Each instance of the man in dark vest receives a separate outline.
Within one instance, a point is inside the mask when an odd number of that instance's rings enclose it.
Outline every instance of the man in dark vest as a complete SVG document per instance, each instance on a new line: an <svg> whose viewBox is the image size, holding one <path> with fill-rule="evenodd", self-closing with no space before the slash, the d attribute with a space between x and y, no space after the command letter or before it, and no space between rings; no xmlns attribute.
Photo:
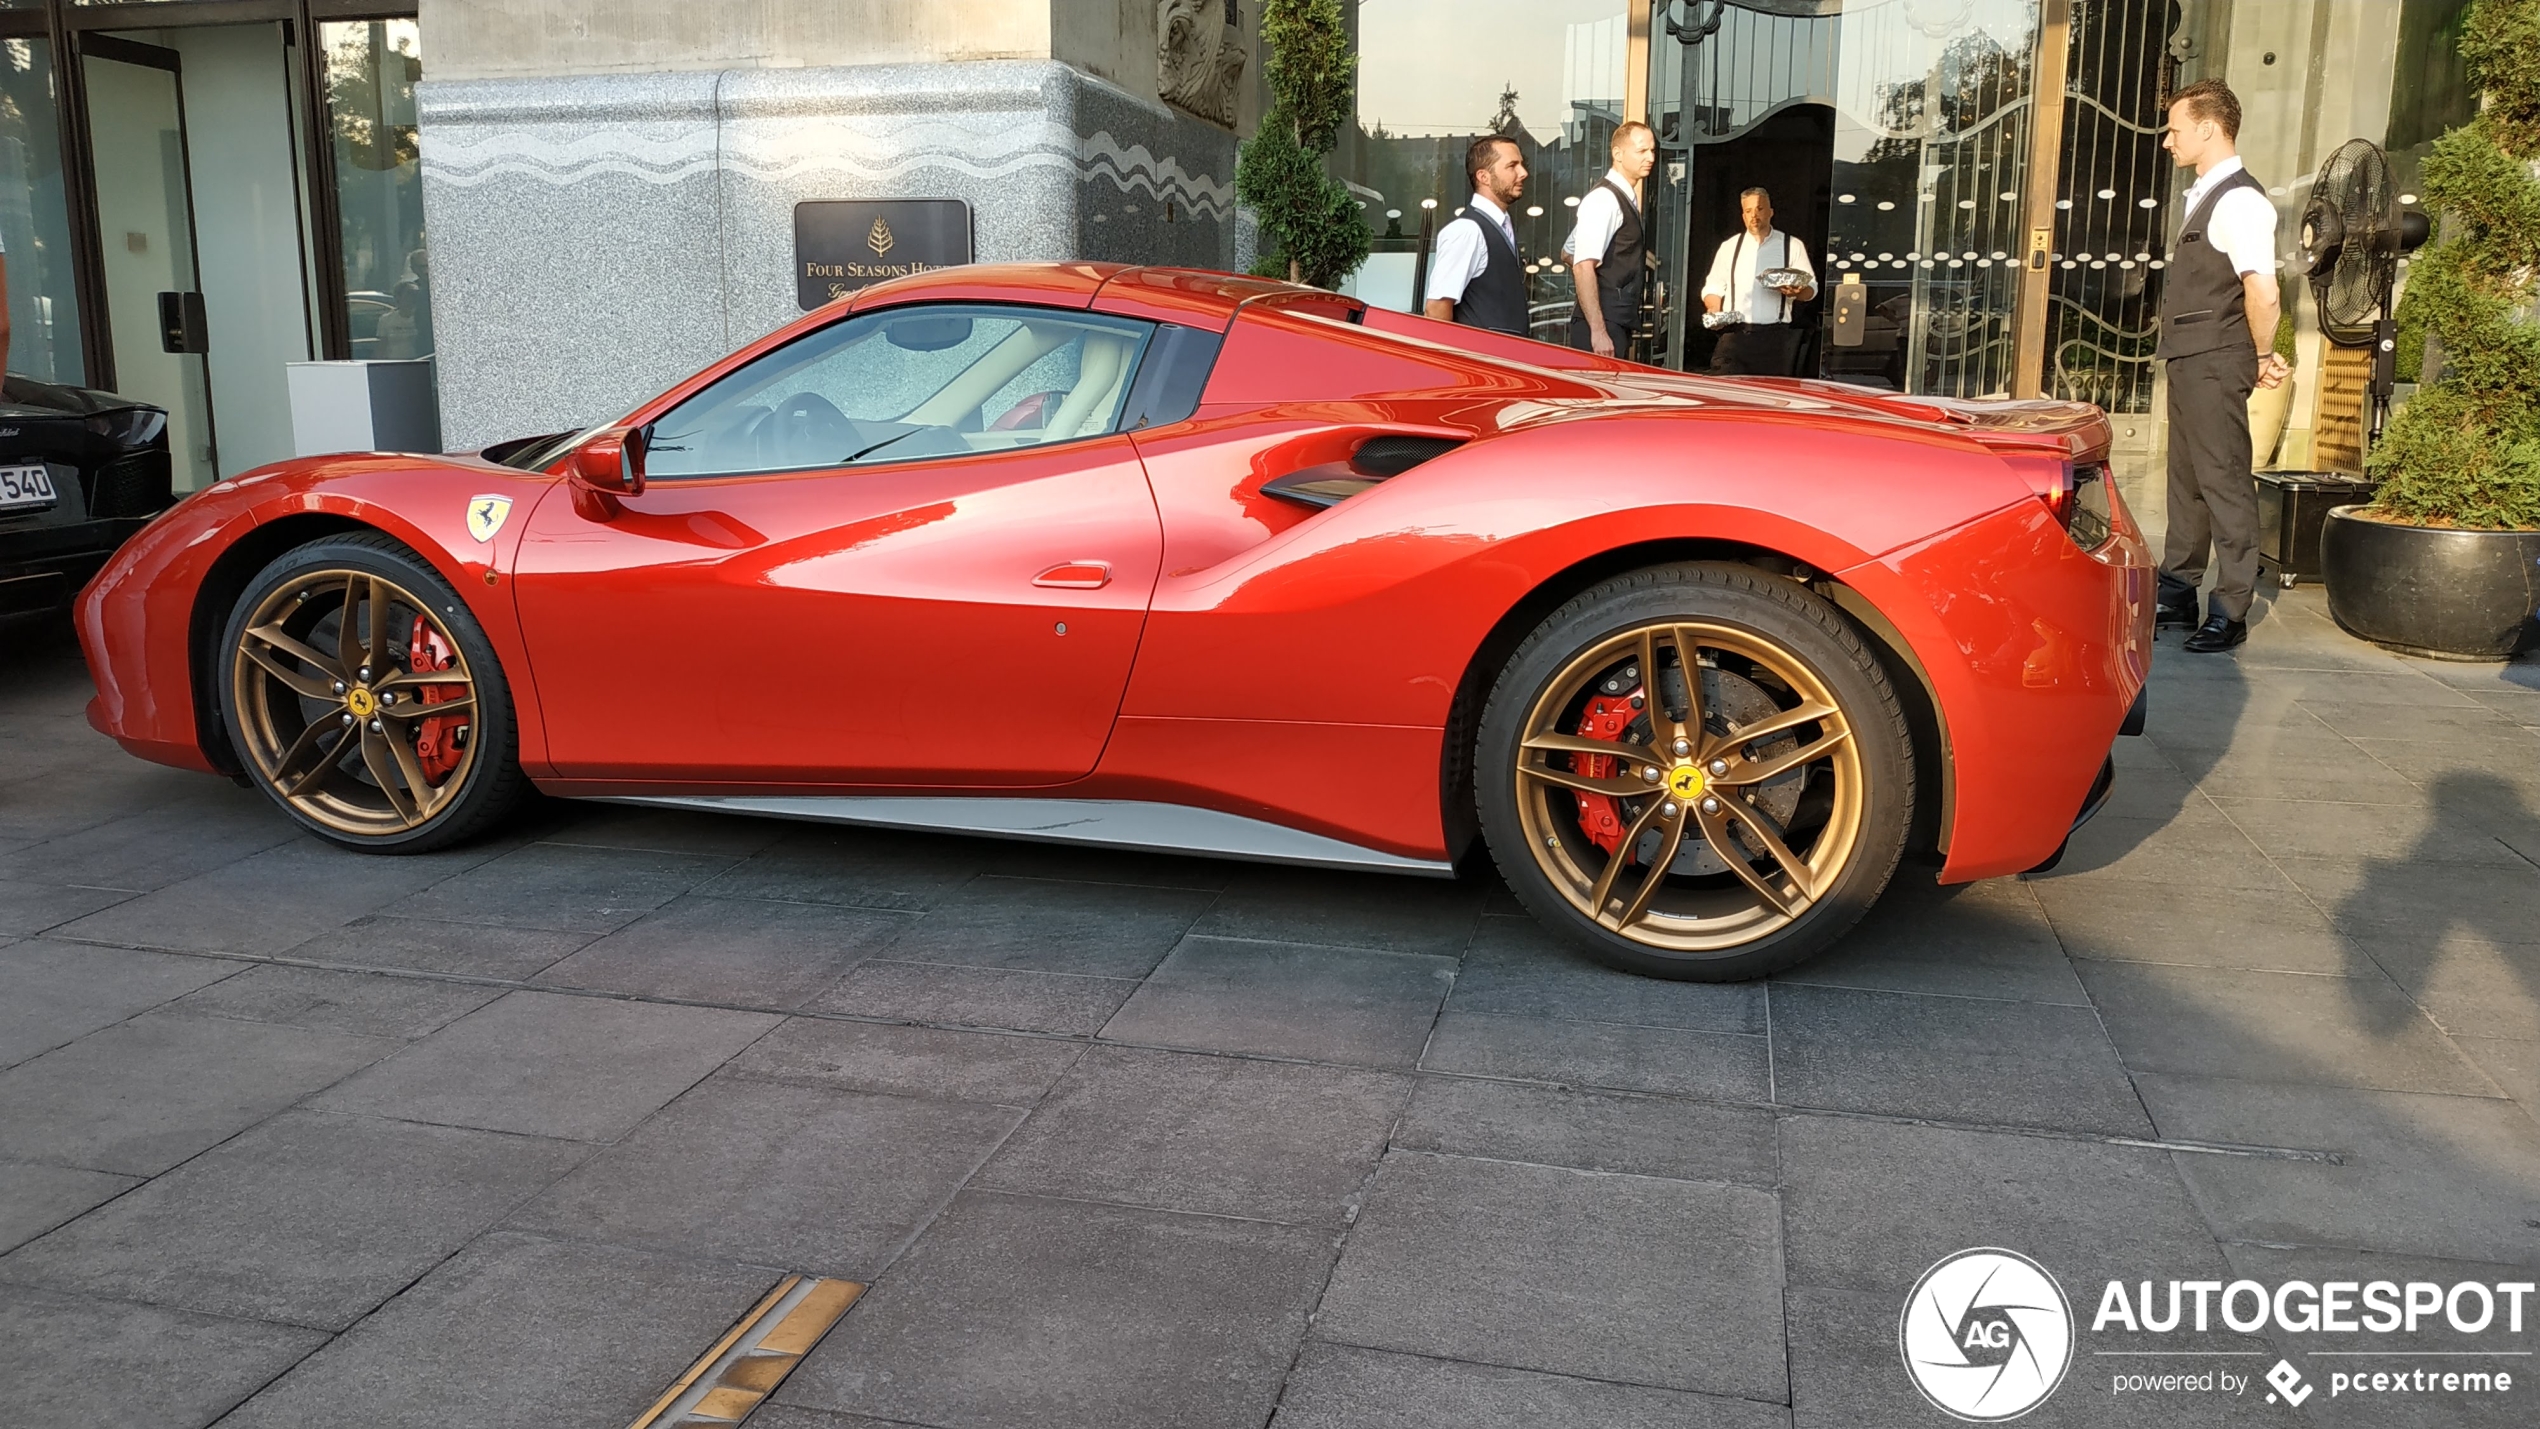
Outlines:
<svg viewBox="0 0 2540 1429"><path fill-rule="evenodd" d="M1523 337L1530 334L1527 286L1510 213L1528 175L1517 143L1496 133L1477 139L1468 147L1466 169L1474 187L1472 197L1460 215L1440 228L1428 270L1424 309L1426 316Z"/></svg>
<svg viewBox="0 0 2540 1429"><path fill-rule="evenodd" d="M2167 524L2157 600L2156 624L2194 627L2183 648L2196 654L2224 651L2243 643L2258 570L2259 519L2247 403L2253 387L2274 388L2291 369L2272 349L2281 309L2275 269L2275 210L2262 185L2246 171L2235 151L2241 111L2237 97L2217 79L2193 83L2171 98L2164 147L2199 176L2185 194L2185 215L2165 275L2157 356L2165 362L2168 428ZM2210 601L2199 621L2198 593L2211 553L2215 571Z"/></svg>
<svg viewBox="0 0 2540 1429"><path fill-rule="evenodd" d="M1640 214L1640 184L1653 169L1657 147L1649 125L1634 119L1618 126L1609 144L1612 165L1598 185L1578 201L1574 230L1563 248L1574 274L1578 302L1568 332L1568 345L1604 356L1631 356L1631 333L1638 315L1646 278L1647 250Z"/></svg>

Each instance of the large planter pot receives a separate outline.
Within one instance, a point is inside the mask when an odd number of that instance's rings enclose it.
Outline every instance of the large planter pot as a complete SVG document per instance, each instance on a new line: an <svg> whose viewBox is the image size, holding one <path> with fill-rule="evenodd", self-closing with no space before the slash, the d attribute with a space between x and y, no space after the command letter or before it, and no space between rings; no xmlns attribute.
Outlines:
<svg viewBox="0 0 2540 1429"><path fill-rule="evenodd" d="M2479 531L2419 527L2366 519L2351 505L2331 509L2322 534L2321 559L2330 612L2338 625L2353 635L2402 652L2456 659L2499 660L2540 642L2540 531Z"/></svg>
<svg viewBox="0 0 2540 1429"><path fill-rule="evenodd" d="M2295 382L2290 376L2275 387L2254 389L2248 400L2248 412L2251 431L2253 465L2260 468L2270 467L2288 421L2293 401Z"/></svg>

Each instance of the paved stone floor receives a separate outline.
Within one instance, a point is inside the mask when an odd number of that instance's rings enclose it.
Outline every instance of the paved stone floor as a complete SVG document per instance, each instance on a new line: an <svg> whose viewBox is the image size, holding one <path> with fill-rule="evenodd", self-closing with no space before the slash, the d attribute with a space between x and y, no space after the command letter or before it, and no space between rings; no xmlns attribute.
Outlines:
<svg viewBox="0 0 2540 1429"><path fill-rule="evenodd" d="M0 1404L9 1423L96 1426L623 1426L784 1270L847 1275L875 1288L784 1386L753 1429L865 1426L1873 1426L1940 1423L1899 1370L1902 1296L1929 1263L1971 1245L2020 1249L2055 1272L2085 1318L2108 1279L2533 1279L2540 1243L2540 668L2413 663L2348 641L2307 590L2278 599L2236 657L2159 656L2151 736L2119 742L2124 781L2053 877L1940 890L1910 872L1844 947L1770 986L1669 985L1601 972L1549 941L1495 888L553 805L493 843L415 859L357 858L301 837L255 792L128 759L87 728L76 652L42 627L0 636ZM2470 1403L2120 1398L2089 1333L2072 1376L2031 1424L2521 1424L2540 1422L2540 1387ZM2319 1346L2209 1335L2244 1372Z"/></svg>

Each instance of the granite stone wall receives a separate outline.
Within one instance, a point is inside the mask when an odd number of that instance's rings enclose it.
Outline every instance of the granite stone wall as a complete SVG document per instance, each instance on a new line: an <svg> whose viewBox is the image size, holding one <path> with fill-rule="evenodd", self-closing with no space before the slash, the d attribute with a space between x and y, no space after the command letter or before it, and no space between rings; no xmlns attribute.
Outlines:
<svg viewBox="0 0 2540 1429"><path fill-rule="evenodd" d="M793 274L793 206L808 199L959 198L971 204L980 261L1078 258L1225 267L1235 260L1231 134L1053 61L977 62L440 81L418 86L424 196L431 243L443 432L452 449L605 421L718 356L800 314Z"/></svg>

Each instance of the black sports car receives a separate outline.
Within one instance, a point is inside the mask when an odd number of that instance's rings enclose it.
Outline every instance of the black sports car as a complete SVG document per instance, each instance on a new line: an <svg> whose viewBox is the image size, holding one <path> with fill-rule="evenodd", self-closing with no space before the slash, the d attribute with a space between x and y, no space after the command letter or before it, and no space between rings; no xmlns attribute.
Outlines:
<svg viewBox="0 0 2540 1429"><path fill-rule="evenodd" d="M0 389L0 616L63 607L118 546L173 502L166 415L163 409L115 394L8 375Z"/></svg>

